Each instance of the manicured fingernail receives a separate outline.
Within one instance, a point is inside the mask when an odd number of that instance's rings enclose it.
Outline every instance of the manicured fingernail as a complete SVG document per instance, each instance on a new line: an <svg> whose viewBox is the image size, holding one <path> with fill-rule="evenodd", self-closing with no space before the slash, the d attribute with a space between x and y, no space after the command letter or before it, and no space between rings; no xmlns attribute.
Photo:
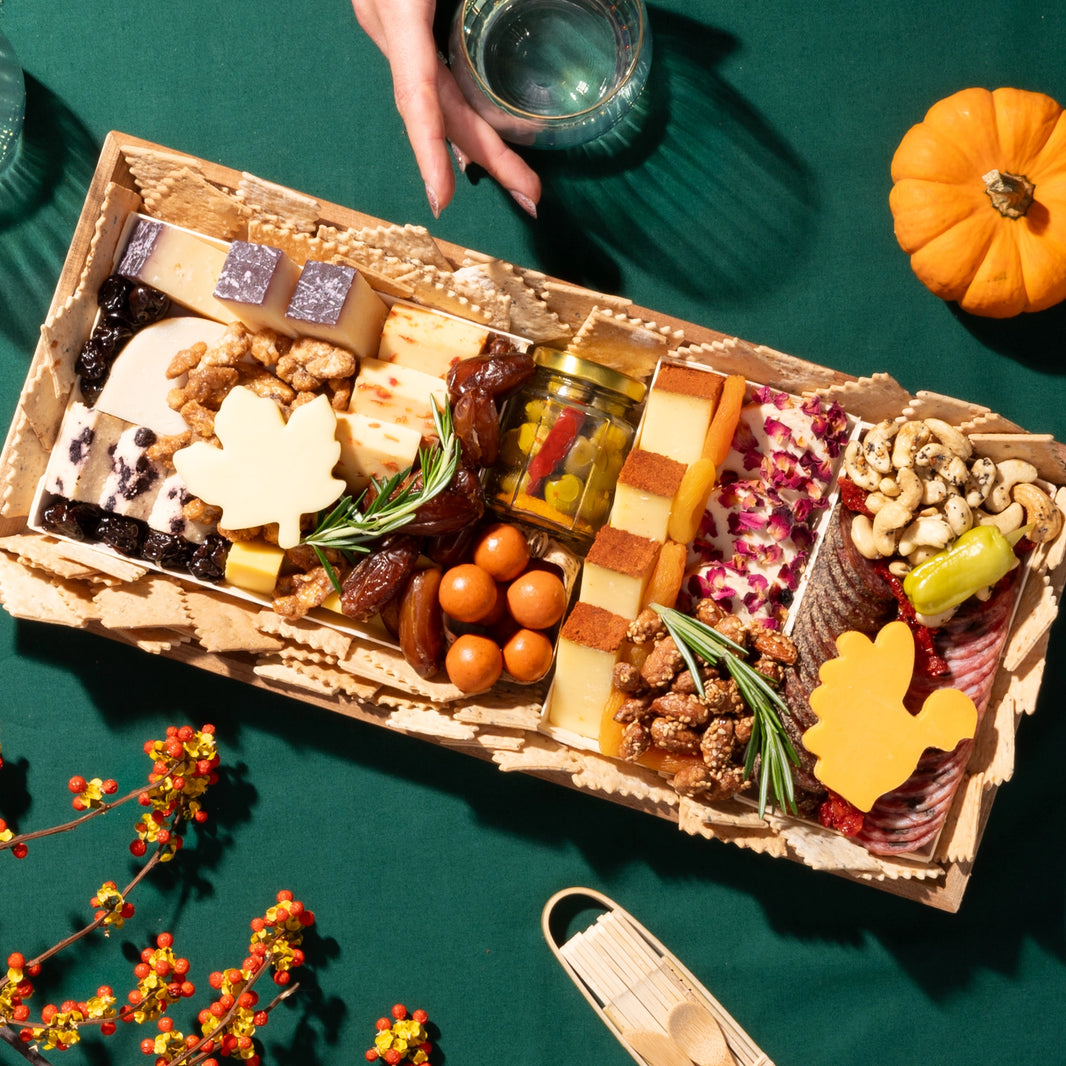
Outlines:
<svg viewBox="0 0 1066 1066"><path fill-rule="evenodd" d="M463 151L453 143L449 142L450 147L459 169L460 173L465 173L468 163L468 159Z"/></svg>
<svg viewBox="0 0 1066 1066"><path fill-rule="evenodd" d="M426 196L434 218L438 219L440 215L440 209L437 195L433 188L427 183L425 187Z"/></svg>
<svg viewBox="0 0 1066 1066"><path fill-rule="evenodd" d="M537 218L537 211L536 204L527 196L514 190L509 190L510 194L517 204L529 215L533 218Z"/></svg>

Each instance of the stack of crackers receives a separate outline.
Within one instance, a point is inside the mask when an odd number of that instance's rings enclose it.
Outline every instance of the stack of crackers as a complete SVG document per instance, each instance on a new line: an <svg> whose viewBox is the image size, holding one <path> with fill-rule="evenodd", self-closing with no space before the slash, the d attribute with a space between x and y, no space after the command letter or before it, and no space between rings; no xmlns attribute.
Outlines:
<svg viewBox="0 0 1066 1066"><path fill-rule="evenodd" d="M97 290L112 268L128 215L135 211L218 238L249 240L281 248L299 265L310 259L349 264L385 295L406 299L648 378L662 356L693 361L798 395L818 394L867 423L900 416L944 418L963 429L994 460L1024 454L1066 508L1066 447L1047 436L1031 434L984 408L932 393L910 394L885 373L861 380L694 324L653 314L621 298L592 291L438 240L423 227L392 224L123 134L111 133L106 142L0 460L0 602L15 617L80 628L356 718L489 758L503 770L533 774L675 822L687 833L731 843L877 886L948 911L959 907L995 789L1013 774L1015 728L1037 703L1048 637L1066 575L1063 536L1037 553L963 787L933 853L918 858L888 859L871 855L842 836L776 811L762 817L743 800L709 804L678 796L665 779L643 767L567 746L539 732L546 685L499 685L487 695L467 697L449 685L422 681L395 648L310 618L288 622L265 606L88 546L51 537L31 529L33 500L75 381L74 359L94 324Z"/></svg>

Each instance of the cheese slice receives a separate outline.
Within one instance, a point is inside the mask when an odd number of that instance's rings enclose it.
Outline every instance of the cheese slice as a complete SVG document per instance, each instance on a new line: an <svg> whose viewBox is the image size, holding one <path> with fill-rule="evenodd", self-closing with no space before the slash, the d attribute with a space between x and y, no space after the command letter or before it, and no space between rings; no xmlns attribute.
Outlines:
<svg viewBox="0 0 1066 1066"><path fill-rule="evenodd" d="M647 399L638 443L641 449L662 454L687 465L702 457L704 443L724 380L718 373L664 363L656 377Z"/></svg>
<svg viewBox="0 0 1066 1066"><path fill-rule="evenodd" d="M280 249L262 244L234 240L231 244L214 291L214 296L229 308L246 325L254 331L269 329L294 337L297 332L285 314L300 276L300 268Z"/></svg>
<svg viewBox="0 0 1066 1066"><path fill-rule="evenodd" d="M160 485L147 521L150 528L173 535L180 536L196 544L203 542L214 527L208 523L193 521L186 517L184 507L193 497L178 474L172 472Z"/></svg>
<svg viewBox="0 0 1066 1066"><path fill-rule="evenodd" d="M315 338L348 349L361 358L375 355L381 331L388 308L359 272L350 266L311 260L305 263L285 312L285 318L290 332Z"/></svg>
<svg viewBox="0 0 1066 1066"><path fill-rule="evenodd" d="M97 502L106 511L146 521L153 510L156 497L166 477L166 473L162 464L149 458L147 451L157 439L156 434L145 427L131 426L123 431L115 443L105 451L110 459L110 471L104 479Z"/></svg>
<svg viewBox="0 0 1066 1066"><path fill-rule="evenodd" d="M460 360L481 354L490 332L486 327L411 304L395 303L390 310L381 334L378 358L387 362L397 363L439 378L446 378L451 367Z"/></svg>
<svg viewBox="0 0 1066 1066"><path fill-rule="evenodd" d="M417 457L422 438L420 430L355 413L348 412L336 414L336 437L340 445L340 458L336 472L345 482L351 495L357 494L366 488L371 478L385 480L411 466Z"/></svg>
<svg viewBox="0 0 1066 1066"><path fill-rule="evenodd" d="M547 719L550 724L591 740L598 739L602 712L611 691L613 669L622 648L628 623L626 619L600 608L579 601L561 629L557 645L555 678L548 702Z"/></svg>
<svg viewBox="0 0 1066 1066"><path fill-rule="evenodd" d="M630 533L612 526L604 526L598 531L586 557L582 572L580 600L630 620L636 618L644 602L644 594L659 554L660 544L653 540Z"/></svg>
<svg viewBox="0 0 1066 1066"><path fill-rule="evenodd" d="M66 413L55 444L50 455L44 478L44 491L73 501L98 503L103 484L112 471L109 451L128 427L128 423L76 400Z"/></svg>
<svg viewBox="0 0 1066 1066"><path fill-rule="evenodd" d="M214 289L226 258L226 252L217 246L217 242L209 242L192 232L155 219L140 217L133 225L125 249L117 267L117 273L162 291L178 304L214 320L229 323L238 321L232 311L214 296Z"/></svg>
<svg viewBox="0 0 1066 1066"><path fill-rule="evenodd" d="M618 476L610 518L610 525L630 533L662 543L666 541L673 501L686 471L685 465L662 455L642 449L633 449L627 457Z"/></svg>
<svg viewBox="0 0 1066 1066"><path fill-rule="evenodd" d="M362 359L353 387L349 411L374 419L418 430L426 438L436 437L433 415L433 403L443 410L448 401L447 386L443 380L397 363L390 363L375 359Z"/></svg>
<svg viewBox="0 0 1066 1066"><path fill-rule="evenodd" d="M177 435L188 428L182 416L167 405L168 390L184 383L185 375L174 379L167 378L166 372L174 356L179 352L201 342L210 347L221 338L228 327L224 324L197 316L185 315L165 319L144 327L132 336L113 363L108 379L95 403L95 408L136 425L146 427L161 435Z"/></svg>

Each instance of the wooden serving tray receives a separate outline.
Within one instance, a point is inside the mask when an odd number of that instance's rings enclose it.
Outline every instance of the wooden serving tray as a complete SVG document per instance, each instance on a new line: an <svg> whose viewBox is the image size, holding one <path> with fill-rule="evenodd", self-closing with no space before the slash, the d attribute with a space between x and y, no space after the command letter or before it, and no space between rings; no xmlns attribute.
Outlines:
<svg viewBox="0 0 1066 1066"><path fill-rule="evenodd" d="M359 266L374 286L391 296L410 299L545 343L567 344L594 324L600 338L616 336L619 351L645 363L663 355L699 363L796 395L818 395L863 421L936 415L966 429L994 459L1023 454L1056 490L1060 508L1066 495L1066 447L1048 436L1032 434L983 407L931 393L910 394L887 374L859 379L690 322L686 322L434 239L419 227L401 227L115 131L106 139L0 459L0 602L14 616L80 628L369 723L382 725L493 761L504 771L519 770L675 822L683 831L803 863L941 909L958 910L996 790L1013 772L1013 739L1019 720L1035 708L1043 672L1045 651L1066 574L1063 536L1038 550L963 785L930 860L880 860L821 827L735 801L711 805L678 796L663 777L647 769L561 744L540 730L545 686L500 685L488 695L463 698L454 688L422 682L393 648L366 645L355 636L309 619L289 623L265 607L95 549L42 535L29 528L34 498L75 380L74 361L95 320L97 288L110 271L130 212L141 212L225 239L240 237L283 245L293 257L334 256ZM474 263L506 287L522 328L463 292L457 268Z"/></svg>

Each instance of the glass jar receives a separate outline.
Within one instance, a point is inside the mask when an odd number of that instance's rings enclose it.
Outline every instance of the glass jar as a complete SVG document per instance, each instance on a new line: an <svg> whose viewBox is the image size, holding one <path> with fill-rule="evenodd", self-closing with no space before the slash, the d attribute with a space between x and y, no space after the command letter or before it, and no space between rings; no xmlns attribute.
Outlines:
<svg viewBox="0 0 1066 1066"><path fill-rule="evenodd" d="M646 390L644 383L603 366L551 348L537 347L532 354L538 369L526 387L508 401L501 418L500 455L486 483L486 496L494 511L552 531L581 545L589 543L609 514L617 477L634 438L638 409Z"/></svg>

